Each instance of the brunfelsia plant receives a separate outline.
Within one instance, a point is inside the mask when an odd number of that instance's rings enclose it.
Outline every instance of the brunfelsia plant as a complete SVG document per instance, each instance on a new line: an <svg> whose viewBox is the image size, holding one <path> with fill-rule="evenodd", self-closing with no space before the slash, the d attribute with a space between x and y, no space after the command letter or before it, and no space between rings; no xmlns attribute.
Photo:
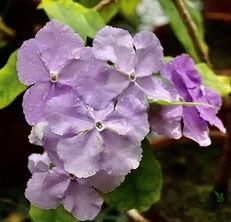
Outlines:
<svg viewBox="0 0 231 222"><path fill-rule="evenodd" d="M125 30L107 26L103 28L96 34L92 47L85 47L82 40L71 28L56 21L51 21L38 32L35 38L24 42L18 52L17 70L20 81L30 87L23 96L23 109L27 122L33 127L29 138L30 142L44 147L44 154L31 154L28 166L32 176L28 182L25 194L29 201L40 208L47 209L57 208L60 204L75 217L80 220L87 220L94 219L99 212L103 202L102 193L111 192L123 182L131 171L139 167L142 156L142 150L141 143L151 130L158 134L177 139L183 136L190 138L203 146L208 146L210 142L208 124L213 125L225 133L225 128L216 115L221 106L221 98L216 92L204 86L192 60L188 55L180 55L168 63L164 63L163 50L157 37L152 32L140 32L133 37ZM158 101L179 102L180 105L162 106ZM196 104L188 107L187 102Z"/></svg>

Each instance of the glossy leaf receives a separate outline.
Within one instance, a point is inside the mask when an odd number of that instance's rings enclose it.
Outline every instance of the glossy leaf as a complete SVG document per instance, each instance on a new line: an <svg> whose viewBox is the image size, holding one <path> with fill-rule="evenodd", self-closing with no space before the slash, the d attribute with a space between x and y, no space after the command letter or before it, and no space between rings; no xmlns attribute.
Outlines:
<svg viewBox="0 0 231 222"><path fill-rule="evenodd" d="M178 39L182 44L187 52L193 57L196 62L199 62L200 60L192 42L192 41L184 24L179 15L179 14L171 0L159 0L160 4L163 10L168 17L169 18L170 24L175 34ZM206 44L204 40L204 30L202 17L199 10L198 9L187 4L187 8L189 12L197 27L197 28L199 35L200 41L203 47L207 50L207 48Z"/></svg>
<svg viewBox="0 0 231 222"><path fill-rule="evenodd" d="M74 29L84 40L85 41L87 36L91 38L93 38L96 32L105 25L105 24L102 18L98 12L92 9L87 8L82 5L71 0L42 0L39 6L40 9L44 9L50 19L55 19L60 21L63 23L68 25Z"/></svg>
<svg viewBox="0 0 231 222"><path fill-rule="evenodd" d="M33 221L34 222L78 222L78 220L76 219L61 206L54 210L44 210L31 205L29 213Z"/></svg>
<svg viewBox="0 0 231 222"><path fill-rule="evenodd" d="M16 64L17 52L14 52L10 57L8 60L6 65L1 69L0 70L0 109L1 109L7 106L14 101L15 98L24 91L26 90L26 86L20 83L17 77Z"/></svg>
<svg viewBox="0 0 231 222"><path fill-rule="evenodd" d="M226 76L222 76L216 75L205 63L201 63L196 65L197 69L201 75L203 82L206 86L214 90L220 94L221 96L225 96L231 93L231 81L230 77Z"/></svg>
<svg viewBox="0 0 231 222"><path fill-rule="evenodd" d="M145 139L142 144L143 152L143 157L140 165L138 169L131 172L126 178L122 185L118 187L115 191L104 195L104 199L109 205L114 206L118 209L127 210L134 208L141 212L147 210L153 203L157 202L160 198L161 189L162 185L162 178L161 169L159 163L155 157L150 146L149 142Z"/></svg>

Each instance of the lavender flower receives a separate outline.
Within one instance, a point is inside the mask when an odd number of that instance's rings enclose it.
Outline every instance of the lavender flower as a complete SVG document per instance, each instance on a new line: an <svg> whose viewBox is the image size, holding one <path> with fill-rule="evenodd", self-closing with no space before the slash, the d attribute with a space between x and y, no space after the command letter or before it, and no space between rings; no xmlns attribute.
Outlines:
<svg viewBox="0 0 231 222"><path fill-rule="evenodd" d="M94 219L100 210L103 202L102 198L97 190L104 192L110 192L124 180L124 177L116 177L107 175L105 172L101 171L92 177L85 179L80 179L68 173L64 170L53 165L45 152L43 155L37 154L33 154L29 157L29 161L28 165L29 169L32 174L32 178L28 181L27 188L25 192L26 197L35 205L44 209L53 209L58 207L58 205L63 204L64 208L79 220L89 220Z"/></svg>
<svg viewBox="0 0 231 222"><path fill-rule="evenodd" d="M138 167L141 157L141 142L147 134L149 130L149 125L147 120L146 107L141 105L139 100L133 97L128 98L118 102L117 104L112 103L106 108L102 110L96 111L92 108L81 103L75 93L71 93L50 99L45 108L45 116L49 125L44 128L42 142L44 147L47 151L49 156L53 159L59 158L63 164L66 171L80 178L85 178L93 175L102 170L106 171L109 174L121 176L127 174L130 170ZM35 138L32 131L32 137Z"/></svg>
<svg viewBox="0 0 231 222"><path fill-rule="evenodd" d="M163 99L169 99L169 92L163 88L162 81L151 74L159 72L163 64L163 50L159 41L155 35L151 32L143 31L135 35L134 38L125 30L119 28L115 28L107 26L97 33L93 42L93 52L96 58L112 62L117 70L118 70L120 75L126 76L126 81L127 85L124 90L124 94L132 94L141 99L145 96L150 98L154 100Z"/></svg>
<svg viewBox="0 0 231 222"><path fill-rule="evenodd" d="M176 90L179 95L184 101L189 102L199 102L210 105L206 106L198 105L194 107L190 107L184 106L182 111L183 127L183 135L197 142L201 146L207 146L211 144L211 141L209 137L209 132L208 123L218 128L221 132L225 133L225 129L220 119L216 116L221 106L221 97L215 92L210 89L205 87L203 84L200 76L196 69L192 59L188 55L184 54L177 57L172 61L166 64L161 73L165 77L174 84ZM177 108L167 108L170 110L168 118L164 120L164 116L158 120L164 125L167 125L172 121L178 129L181 123L179 117L181 115L181 111L179 109L179 115L177 115ZM162 108L161 113L166 112L166 108Z"/></svg>
<svg viewBox="0 0 231 222"><path fill-rule="evenodd" d="M68 66L70 61L79 57L79 50L83 48L83 44L80 38L72 29L65 25L63 25L56 21L50 21L36 34L35 38L24 42L18 52L18 58L17 67L19 80L26 85L31 86L24 95L23 102L23 109L27 122L32 125L35 124L43 119L43 111L46 101L53 96L63 94L68 90L70 86L72 87L74 83L74 72L73 70L68 73L64 73L63 69Z"/></svg>

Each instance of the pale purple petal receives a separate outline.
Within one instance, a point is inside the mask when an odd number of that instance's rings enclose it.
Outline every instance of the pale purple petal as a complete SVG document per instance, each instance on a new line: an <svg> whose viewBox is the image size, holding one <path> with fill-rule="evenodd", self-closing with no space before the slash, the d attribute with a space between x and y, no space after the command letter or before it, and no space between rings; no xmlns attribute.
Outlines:
<svg viewBox="0 0 231 222"><path fill-rule="evenodd" d="M103 200L99 194L95 189L89 187L85 184L83 182L83 184L76 182L72 182L68 190L65 195L65 197L63 201L64 208L68 211L74 216L78 219L82 221L89 220L91 220L95 218L101 209L101 206L103 202Z"/></svg>
<svg viewBox="0 0 231 222"><path fill-rule="evenodd" d="M91 106L96 109L101 109L107 106L111 100L117 96L127 87L129 83L128 76L121 73L115 69L107 65L105 62L95 59L92 53L90 47L81 51L81 56L80 60L72 60L69 65L64 67L62 71L62 75L65 76L70 75L67 73L71 73L75 71L76 76L73 85L76 90L83 101L87 104Z"/></svg>
<svg viewBox="0 0 231 222"><path fill-rule="evenodd" d="M104 123L106 128L111 131L123 136L129 137L133 142L138 143L136 142L141 142L148 133L149 131L149 126L147 114L147 107L141 103L139 99L136 98L132 95L119 99L114 110L110 115L106 116Z"/></svg>
<svg viewBox="0 0 231 222"><path fill-rule="evenodd" d="M27 186L25 193L26 198L34 205L40 208L45 209L55 209L59 205L61 200L58 198L50 194L49 191L46 186L44 181L49 175L48 171L47 173L35 173L33 174L31 179L28 181Z"/></svg>
<svg viewBox="0 0 231 222"><path fill-rule="evenodd" d="M195 141L201 146L209 146L211 143L211 141L209 137L209 130L207 122L200 117L198 112L196 108L192 107L184 107L183 112L183 121L184 125L183 130L183 135Z"/></svg>
<svg viewBox="0 0 231 222"><path fill-rule="evenodd" d="M152 74L152 73L156 73L159 72L163 64L163 49L157 37L151 32L143 31L135 35L134 40L134 44L136 51L136 56L135 73L139 76L148 76Z"/></svg>
<svg viewBox="0 0 231 222"><path fill-rule="evenodd" d="M133 39L129 33L128 31L119 28L109 27L111 26L107 26L103 28L97 33L93 42L93 52L96 58L103 60L108 60L112 62L118 67L120 71L122 71L126 73L130 73L134 71L134 67L135 51L133 48Z"/></svg>
<svg viewBox="0 0 231 222"><path fill-rule="evenodd" d="M164 83L164 80L159 77L153 76L147 76L149 77L145 77L137 78L137 81L136 81L140 88L142 89L145 94L147 98L154 100L172 100L172 96L173 92L175 95L176 93L173 88L170 84Z"/></svg>
<svg viewBox="0 0 231 222"><path fill-rule="evenodd" d="M78 34L75 33L73 29L68 26L54 20L47 23L45 27L40 30L36 35L35 39L37 40L37 45L40 51L43 60L48 68L50 72L59 72L65 64L69 59L74 58L78 56L78 50L83 47L83 43Z"/></svg>
<svg viewBox="0 0 231 222"><path fill-rule="evenodd" d="M99 171L98 173L90 177L85 179L86 180L88 184L92 186L98 190L102 191L103 192L110 192L114 190L117 187L124 181L125 177L126 176L117 176L109 175L104 171Z"/></svg>
<svg viewBox="0 0 231 222"><path fill-rule="evenodd" d="M44 111L46 120L48 121L53 132L59 135L72 134L77 134L83 131L92 129L93 125L91 116L89 115L89 111L87 107L81 103L81 102L75 92L69 92L71 93L63 94L63 95L51 98L47 103Z"/></svg>
<svg viewBox="0 0 231 222"><path fill-rule="evenodd" d="M73 174L79 178L85 178L93 175L98 172L100 168L99 163L100 154L103 150L102 149L102 142L103 142L101 137L97 131L93 130L94 131L80 133L80 134L74 137L63 139L58 143L57 150L59 157L63 160L65 170L70 173Z"/></svg>
<svg viewBox="0 0 231 222"><path fill-rule="evenodd" d="M23 44L18 51L17 64L18 77L21 82L27 85L30 85L36 83L34 82L48 81L49 79L49 72L42 59L41 60L41 55L39 50L37 46L37 42L34 38L24 42Z"/></svg>
<svg viewBox="0 0 231 222"><path fill-rule="evenodd" d="M102 165L102 170L106 171L109 175L113 175L120 176L127 175L132 169L136 169L139 165L142 155L141 156L142 151L141 147L141 143L135 143L128 138L119 135L113 132L107 131L102 131L101 135L103 139L103 149L101 165Z"/></svg>
<svg viewBox="0 0 231 222"><path fill-rule="evenodd" d="M180 106L164 106L154 105L150 107L149 114L149 120L151 128L154 132L160 135L166 136L170 138L179 139L182 135L181 125L182 115L182 107Z"/></svg>
<svg viewBox="0 0 231 222"><path fill-rule="evenodd" d="M42 153L44 154L31 154L28 158L28 168L32 174L38 172L47 172L49 169L50 163L51 163L46 153Z"/></svg>

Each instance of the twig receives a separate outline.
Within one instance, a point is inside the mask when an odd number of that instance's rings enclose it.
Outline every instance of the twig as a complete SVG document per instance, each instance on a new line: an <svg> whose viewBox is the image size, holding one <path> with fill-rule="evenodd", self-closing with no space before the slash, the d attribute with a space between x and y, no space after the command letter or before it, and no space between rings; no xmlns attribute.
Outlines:
<svg viewBox="0 0 231 222"><path fill-rule="evenodd" d="M183 0L172 0L180 16L186 27L190 37L199 56L201 60L201 62L204 62L211 66L211 63L206 52L203 47L200 40L197 30L196 26L189 13L187 9Z"/></svg>
<svg viewBox="0 0 231 222"><path fill-rule="evenodd" d="M227 136L221 156L220 160L220 164L219 164L216 178L214 190L220 192L222 192L224 195L225 199L227 199L227 195L229 182L231 167L231 114L230 116L231 108L231 96L229 96L225 104L226 112L226 122Z"/></svg>
<svg viewBox="0 0 231 222"><path fill-rule="evenodd" d="M98 12L100 10L106 6L112 3L116 3L118 1L116 0L101 0L98 4L93 7L93 9L97 10Z"/></svg>
<svg viewBox="0 0 231 222"><path fill-rule="evenodd" d="M132 221L137 222L152 222L150 221L143 216L135 209L130 209L132 210L127 211L128 216L130 217Z"/></svg>

